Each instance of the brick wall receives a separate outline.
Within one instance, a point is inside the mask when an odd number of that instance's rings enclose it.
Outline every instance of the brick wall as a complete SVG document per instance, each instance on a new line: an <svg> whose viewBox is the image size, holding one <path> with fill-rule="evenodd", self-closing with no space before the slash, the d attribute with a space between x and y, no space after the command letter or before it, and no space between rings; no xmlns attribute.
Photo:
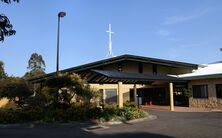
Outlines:
<svg viewBox="0 0 222 138"><path fill-rule="evenodd" d="M202 80L194 80L189 82L189 88L193 89L192 88L192 85L208 85L208 98L190 98L189 101L189 105L190 107L194 107L209 108L222 109L222 98L217 98L216 95L216 84L222 84L222 79L206 79Z"/></svg>

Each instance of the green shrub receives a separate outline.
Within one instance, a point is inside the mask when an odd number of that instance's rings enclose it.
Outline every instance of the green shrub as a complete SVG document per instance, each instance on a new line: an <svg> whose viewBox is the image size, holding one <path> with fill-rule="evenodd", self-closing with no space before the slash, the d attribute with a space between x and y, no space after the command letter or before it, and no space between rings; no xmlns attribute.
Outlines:
<svg viewBox="0 0 222 138"><path fill-rule="evenodd" d="M144 111L140 110L139 109L138 107L133 105L127 104L122 107L124 108L105 108L102 115L101 120L102 121L109 121L114 119L115 120L121 119L122 120L129 120L141 118L146 116L146 113ZM116 118L118 119L115 119Z"/></svg>
<svg viewBox="0 0 222 138"><path fill-rule="evenodd" d="M8 77L8 78L0 80L0 98L4 98L6 97L15 103L19 106L22 107L26 99L32 95L33 95L34 91L33 93L32 89L27 81L21 78L15 77Z"/></svg>
<svg viewBox="0 0 222 138"><path fill-rule="evenodd" d="M25 110L19 109L14 110L10 109L1 109L0 112L0 123L18 123L31 122L40 120L42 117L42 110L40 109Z"/></svg>
<svg viewBox="0 0 222 138"><path fill-rule="evenodd" d="M98 107L93 107L95 108L91 108L88 110L86 110L85 115L87 118L92 119L100 119L98 118L102 117L102 109Z"/></svg>
<svg viewBox="0 0 222 138"><path fill-rule="evenodd" d="M73 104L72 106L67 109L59 108L53 109L55 108L50 108L34 107L30 108L29 106L21 108L11 109L6 108L0 109L0 123L21 123L37 121L50 123L59 122L81 121L85 120L96 119L100 119L101 121L120 120L128 120L140 118L145 116L146 114L142 111L137 108L130 105L126 105L122 108L120 108L112 107L103 109L96 107L83 108L82 106L77 105Z"/></svg>
<svg viewBox="0 0 222 138"><path fill-rule="evenodd" d="M128 106L124 106L120 111L120 116L125 117L126 120L130 120L135 119L134 114L135 116L135 111L133 111L132 107Z"/></svg>
<svg viewBox="0 0 222 138"><path fill-rule="evenodd" d="M109 121L113 118L117 116L118 116L119 112L119 109L117 108L106 108L103 110L102 117L105 121Z"/></svg>

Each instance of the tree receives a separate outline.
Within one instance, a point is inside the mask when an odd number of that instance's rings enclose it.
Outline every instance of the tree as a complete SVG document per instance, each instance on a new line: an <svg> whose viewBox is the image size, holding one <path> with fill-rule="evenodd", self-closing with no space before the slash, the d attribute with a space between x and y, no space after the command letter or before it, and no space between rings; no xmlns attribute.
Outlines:
<svg viewBox="0 0 222 138"><path fill-rule="evenodd" d="M1 60L0 62L0 79L7 77L6 76L6 74L4 70L4 64Z"/></svg>
<svg viewBox="0 0 222 138"><path fill-rule="evenodd" d="M19 105L21 108L25 102L26 99L32 95L33 95L33 92L29 84L23 79L16 77L9 77L3 80L0 80L0 98L6 97L7 98Z"/></svg>
<svg viewBox="0 0 222 138"><path fill-rule="evenodd" d="M70 86L69 89L71 91L81 98L81 99L84 103L84 106L87 108L89 108L91 100L94 99L94 100L99 97L101 96L99 91L96 89L91 87L86 80L82 79L78 74L72 74L68 76L71 78L72 82L71 88Z"/></svg>
<svg viewBox="0 0 222 138"><path fill-rule="evenodd" d="M11 3L11 0L0 0L3 2L8 4ZM12 0L15 2L19 2L19 0Z"/></svg>
<svg viewBox="0 0 222 138"><path fill-rule="evenodd" d="M4 42L2 41L4 41L4 37L6 36L10 36L15 34L16 32L17 31L13 30L13 26L10 22L10 21L7 16L3 15L5 14L0 14L0 41ZM0 1L8 4L12 3L11 2L11 0L2 0ZM12 1L19 2L19 0L18 0L14 0Z"/></svg>
<svg viewBox="0 0 222 138"><path fill-rule="evenodd" d="M45 83L45 87L42 90L42 94L44 94L49 104L46 105L51 105L55 108L57 108L59 106L65 108L63 107L67 107L71 106L72 101L74 97L74 96L78 96L79 100L81 100L82 101L85 108L89 108L90 102L93 99L98 98L99 95L100 97L98 90L91 88L89 84L78 75L74 73L72 74L59 74L47 79Z"/></svg>
<svg viewBox="0 0 222 138"><path fill-rule="evenodd" d="M45 62L40 54L34 53L33 53L30 58L28 62L28 66L27 68L29 69L29 73L28 71L24 76L26 78L37 76L45 74Z"/></svg>
<svg viewBox="0 0 222 138"><path fill-rule="evenodd" d="M72 86L73 86L73 84L71 78L66 74L59 74L55 76L54 76L51 78L47 79L45 83L45 86L42 90L42 94L46 97L48 104L46 105L51 105L52 107L57 108L62 106L63 108L68 107L69 107L71 103L71 99L73 98L74 94L72 91L68 91L67 87L68 88Z"/></svg>

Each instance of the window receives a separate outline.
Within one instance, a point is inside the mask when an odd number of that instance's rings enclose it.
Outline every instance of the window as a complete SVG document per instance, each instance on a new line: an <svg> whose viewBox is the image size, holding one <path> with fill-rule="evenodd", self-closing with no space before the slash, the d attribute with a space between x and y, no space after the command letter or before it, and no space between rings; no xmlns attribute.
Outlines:
<svg viewBox="0 0 222 138"><path fill-rule="evenodd" d="M153 70L153 74L156 75L157 73L157 65L155 64L154 63L152 67Z"/></svg>
<svg viewBox="0 0 222 138"><path fill-rule="evenodd" d="M208 98L208 86L206 85L195 85L191 86L193 87L193 98Z"/></svg>
<svg viewBox="0 0 222 138"><path fill-rule="evenodd" d="M139 63L138 66L138 71L139 73L143 73L143 63Z"/></svg>
<svg viewBox="0 0 222 138"><path fill-rule="evenodd" d="M114 103L115 105L117 102L117 89L105 89L105 103L112 104Z"/></svg>
<svg viewBox="0 0 222 138"><path fill-rule="evenodd" d="M216 84L216 94L217 98L222 98L222 84Z"/></svg>

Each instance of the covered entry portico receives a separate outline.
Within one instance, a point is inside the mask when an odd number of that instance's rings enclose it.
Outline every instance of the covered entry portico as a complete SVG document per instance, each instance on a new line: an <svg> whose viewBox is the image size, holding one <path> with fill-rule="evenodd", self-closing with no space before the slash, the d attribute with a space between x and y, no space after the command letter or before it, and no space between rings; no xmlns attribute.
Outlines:
<svg viewBox="0 0 222 138"><path fill-rule="evenodd" d="M137 86L140 85L147 86L151 86L157 82L164 82L168 84L169 97L170 101L170 107L171 111L174 111L174 103L173 88L173 84L177 82L184 82L184 81L176 77L168 75L154 75L138 73L121 72L104 70L88 70L90 71L80 73L80 75L84 78L91 84L116 84L118 85L117 94L117 103L120 108L123 107L123 91L124 85L129 84L133 84L134 102L138 101L137 100Z"/></svg>

